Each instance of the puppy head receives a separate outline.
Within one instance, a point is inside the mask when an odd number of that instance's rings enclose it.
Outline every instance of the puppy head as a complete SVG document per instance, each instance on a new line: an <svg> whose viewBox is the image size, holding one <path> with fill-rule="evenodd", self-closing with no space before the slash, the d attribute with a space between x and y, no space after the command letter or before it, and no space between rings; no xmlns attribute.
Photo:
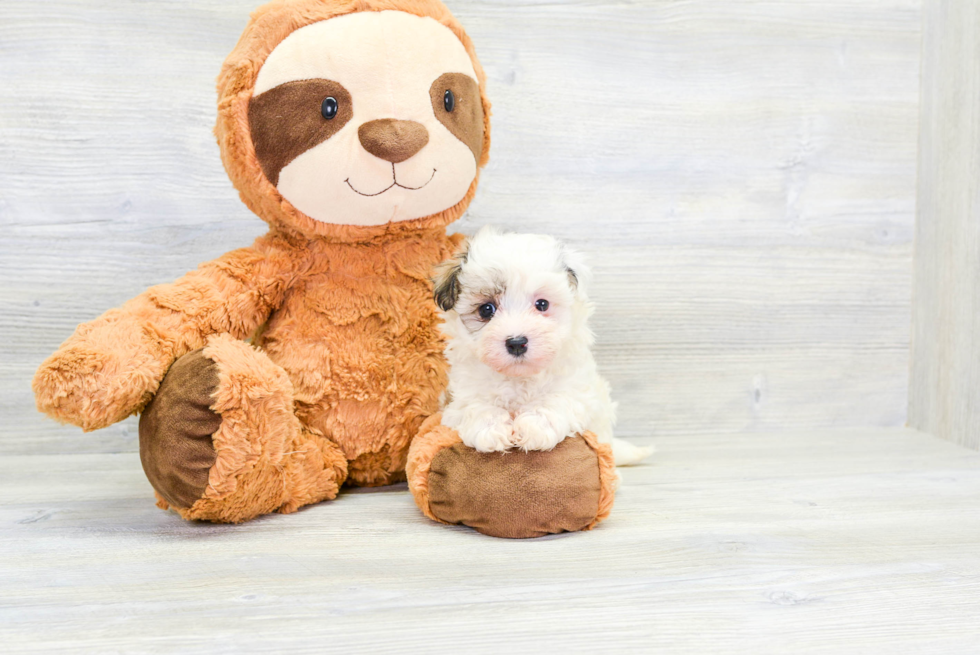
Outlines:
<svg viewBox="0 0 980 655"><path fill-rule="evenodd" d="M274 0L256 12L219 76L219 115L216 130L225 166L249 207L270 223L307 235L324 236L343 241L448 224L462 213L475 191L478 169L486 163L489 143L489 105L484 94L484 76L468 36L440 0Z"/></svg>
<svg viewBox="0 0 980 655"><path fill-rule="evenodd" d="M502 234L485 227L466 244L457 255L437 268L434 283L436 302L445 313L447 331L453 340L451 347L468 349L479 361L500 373L510 376L530 376L547 369L571 339L592 340L586 324L590 309L585 289L589 273L579 255L551 237L542 235Z"/></svg>

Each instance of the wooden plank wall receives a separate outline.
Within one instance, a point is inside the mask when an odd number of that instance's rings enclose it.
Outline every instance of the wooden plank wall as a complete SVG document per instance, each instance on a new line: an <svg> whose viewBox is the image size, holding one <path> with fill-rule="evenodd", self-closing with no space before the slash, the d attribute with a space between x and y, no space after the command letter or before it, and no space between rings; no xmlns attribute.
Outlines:
<svg viewBox="0 0 980 655"><path fill-rule="evenodd" d="M916 241L912 379L910 389L910 423L920 429L970 447L980 450L980 3L939 0L927 0L924 13L918 215Z"/></svg>
<svg viewBox="0 0 980 655"><path fill-rule="evenodd" d="M590 254L596 270L598 357L620 403L622 434L649 435L900 425L906 420L918 106L920 0L739 1L718 0L554 1L545 2L448 0L474 39L486 70L495 111L492 160L476 201L457 229L468 232L485 223L557 234ZM81 322L260 234L264 225L242 206L222 170L213 138L213 80L256 0L3 0L0 9L0 310L0 453L129 451L137 447L133 420L87 436L36 415L28 385L33 369Z"/></svg>

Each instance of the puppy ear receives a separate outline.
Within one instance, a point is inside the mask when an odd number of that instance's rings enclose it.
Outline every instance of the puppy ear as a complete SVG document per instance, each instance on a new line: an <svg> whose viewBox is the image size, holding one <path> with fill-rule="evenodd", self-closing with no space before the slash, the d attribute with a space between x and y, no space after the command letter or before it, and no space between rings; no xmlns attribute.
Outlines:
<svg viewBox="0 0 980 655"><path fill-rule="evenodd" d="M434 287L434 300L441 310L448 311L452 310L458 300L460 289L458 278L462 268L461 263L453 259L438 265L435 271L433 279Z"/></svg>
<svg viewBox="0 0 980 655"><path fill-rule="evenodd" d="M567 248L563 248L562 253L562 263L568 278L569 285L581 299L587 299L586 287L591 279L591 269L586 265L584 257L577 251Z"/></svg>
<svg viewBox="0 0 980 655"><path fill-rule="evenodd" d="M444 311L449 311L454 308L460 295L461 287L458 278L467 259L469 243L465 240L455 256L437 265L433 272L434 298L437 305Z"/></svg>
<svg viewBox="0 0 980 655"><path fill-rule="evenodd" d="M565 268L567 275L569 283L572 289L577 289L579 281L576 271L566 264Z"/></svg>

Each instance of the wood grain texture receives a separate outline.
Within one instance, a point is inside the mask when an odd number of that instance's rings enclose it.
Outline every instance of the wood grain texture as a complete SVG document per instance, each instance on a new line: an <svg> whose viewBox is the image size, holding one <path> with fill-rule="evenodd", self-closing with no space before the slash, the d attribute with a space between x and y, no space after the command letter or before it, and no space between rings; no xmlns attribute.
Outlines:
<svg viewBox="0 0 980 655"><path fill-rule="evenodd" d="M911 425L975 449L980 449L980 3L930 0L925 4L924 19L918 213L916 240L912 372L909 416Z"/></svg>
<svg viewBox="0 0 980 655"><path fill-rule="evenodd" d="M448 0L477 44L494 104L494 144L479 194L458 229L469 233L485 223L556 234L589 253L596 268L598 361L619 400L623 435L669 435L844 426L897 426L906 418L921 2L916 0L726 2L717 0L499 2ZM4 0L0 5L0 181L0 334L0 410L5 426L0 453L133 451L137 444L133 420L85 436L36 415L28 385L34 369L80 322L257 236L265 227L243 207L223 172L210 130L215 116L213 80L256 0L45 0Z"/></svg>
<svg viewBox="0 0 980 655"><path fill-rule="evenodd" d="M5 652L245 653L250 652L492 653L557 652L607 653L975 653L980 640L980 505L980 454L911 430L861 430L659 438L659 451L648 465L622 470L624 481L611 517L593 531L527 541L501 540L425 520L403 486L358 491L288 516L272 515L237 527L194 524L156 508L135 454L19 456L0 459L0 641Z"/></svg>

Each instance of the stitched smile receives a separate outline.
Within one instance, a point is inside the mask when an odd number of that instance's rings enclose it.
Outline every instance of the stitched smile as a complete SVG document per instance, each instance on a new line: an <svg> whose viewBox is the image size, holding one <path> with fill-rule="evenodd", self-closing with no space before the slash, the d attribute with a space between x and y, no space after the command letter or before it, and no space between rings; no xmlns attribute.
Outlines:
<svg viewBox="0 0 980 655"><path fill-rule="evenodd" d="M370 194L361 192L354 188L350 183L349 178L345 180L345 183L356 193L363 196L370 197L378 196L395 187L401 188L414 191L422 189L430 183L438 170L433 169L432 174L429 179L422 185L418 187L410 187L398 183L395 171L395 165L392 163L392 170L393 180L392 184L379 192Z"/></svg>

